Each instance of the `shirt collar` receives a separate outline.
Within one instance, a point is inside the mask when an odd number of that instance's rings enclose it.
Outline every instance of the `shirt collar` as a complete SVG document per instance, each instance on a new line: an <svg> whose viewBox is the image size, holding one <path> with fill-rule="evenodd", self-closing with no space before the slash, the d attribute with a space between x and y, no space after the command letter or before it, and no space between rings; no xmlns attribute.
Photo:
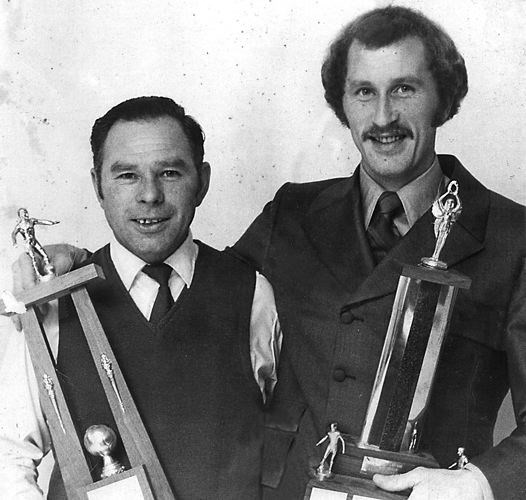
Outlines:
<svg viewBox="0 0 526 500"><path fill-rule="evenodd" d="M427 170L415 179L398 190L397 193L402 203L407 220L410 227L428 210L437 196L443 184L444 175L439 164L438 159L435 154L433 162ZM371 178L362 167L360 170L360 187L362 199L365 227L369 226L371 219L379 197L385 190L375 181Z"/></svg>
<svg viewBox="0 0 526 500"><path fill-rule="evenodd" d="M130 290L138 274L147 263L128 250L123 246L112 236L110 243L110 255L119 276L126 289ZM163 262L170 266L181 278L187 287L191 285L193 278L198 251L198 247L193 240L191 231L189 231L186 240Z"/></svg>

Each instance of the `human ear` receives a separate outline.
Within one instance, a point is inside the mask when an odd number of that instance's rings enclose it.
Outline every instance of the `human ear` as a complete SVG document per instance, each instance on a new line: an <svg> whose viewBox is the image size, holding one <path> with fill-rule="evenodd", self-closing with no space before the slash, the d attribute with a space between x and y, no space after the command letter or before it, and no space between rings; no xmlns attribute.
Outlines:
<svg viewBox="0 0 526 500"><path fill-rule="evenodd" d="M198 169L197 168L200 181L200 186L196 196L196 207L200 205L208 191L209 187L211 173L210 164L204 161Z"/></svg>
<svg viewBox="0 0 526 500"><path fill-rule="evenodd" d="M98 175L96 170L94 169L96 168L92 168L90 172L91 176L92 184L94 188L99 204L101 204L103 198L102 194L99 189Z"/></svg>

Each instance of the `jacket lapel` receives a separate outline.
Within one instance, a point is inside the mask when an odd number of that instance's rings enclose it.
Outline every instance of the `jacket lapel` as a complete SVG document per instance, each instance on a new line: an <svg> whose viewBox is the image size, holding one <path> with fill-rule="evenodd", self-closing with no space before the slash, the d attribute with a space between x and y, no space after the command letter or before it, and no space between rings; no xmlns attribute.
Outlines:
<svg viewBox="0 0 526 500"><path fill-rule="evenodd" d="M431 256L435 247L434 218L430 209L419 219L409 231L375 268L374 263L364 229L359 184L359 168L353 175L333 184L318 195L307 214L303 226L308 237L322 262L351 295L350 305L395 293L403 264L418 265L422 257ZM460 163L454 156L439 155L439 162L446 176L459 182L459 195L464 208L459 219L453 226L440 257L450 268L483 249L489 206L489 192Z"/></svg>
<svg viewBox="0 0 526 500"><path fill-rule="evenodd" d="M450 268L483 249L489 206L489 193L460 163L456 158L446 155L439 155L439 162L445 174L452 180L457 180L459 184L459 196L463 205L462 213L458 220L453 226L439 259L446 262ZM431 256L435 246L434 219L430 208L414 225L410 230L364 280L360 287L355 291L351 298L350 304L361 302L384 296L395 292L403 264L418 265L422 257Z"/></svg>
<svg viewBox="0 0 526 500"><path fill-rule="evenodd" d="M348 292L352 293L374 269L374 263L363 226L363 222L359 184L358 169L353 175L333 184L319 194L312 204L306 215L303 225L306 234L321 261Z"/></svg>
<svg viewBox="0 0 526 500"><path fill-rule="evenodd" d="M434 247L433 218L429 210L415 224L411 229L395 246L367 277L351 298L351 303L357 303L384 296L392 293L396 290L403 264L418 264L422 256L431 255ZM427 253L424 249L430 249Z"/></svg>

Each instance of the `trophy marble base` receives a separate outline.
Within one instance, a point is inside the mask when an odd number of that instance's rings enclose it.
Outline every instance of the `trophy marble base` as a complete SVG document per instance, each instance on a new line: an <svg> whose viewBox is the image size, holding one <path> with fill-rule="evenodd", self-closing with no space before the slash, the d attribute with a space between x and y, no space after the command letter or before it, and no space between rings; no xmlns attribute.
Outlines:
<svg viewBox="0 0 526 500"><path fill-rule="evenodd" d="M304 500L364 500L368 499L387 500L406 500L411 492L403 493L394 493L384 491L375 486L372 480L352 477L335 474L330 480L320 481L313 479L308 483L304 498Z"/></svg>

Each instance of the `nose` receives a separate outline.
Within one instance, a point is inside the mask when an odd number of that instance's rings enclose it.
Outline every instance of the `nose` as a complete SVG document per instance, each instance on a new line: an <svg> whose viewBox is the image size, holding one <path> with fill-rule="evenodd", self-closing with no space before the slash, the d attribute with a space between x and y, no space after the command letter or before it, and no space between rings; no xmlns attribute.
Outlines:
<svg viewBox="0 0 526 500"><path fill-rule="evenodd" d="M142 179L138 186L137 199L139 202L152 204L156 204L161 203L164 199L164 194L161 180L153 176L147 176Z"/></svg>
<svg viewBox="0 0 526 500"><path fill-rule="evenodd" d="M381 127L386 126L394 122L398 119L398 112L395 107L390 97L385 95L379 97L376 102L376 105L374 115L374 122L377 126Z"/></svg>

